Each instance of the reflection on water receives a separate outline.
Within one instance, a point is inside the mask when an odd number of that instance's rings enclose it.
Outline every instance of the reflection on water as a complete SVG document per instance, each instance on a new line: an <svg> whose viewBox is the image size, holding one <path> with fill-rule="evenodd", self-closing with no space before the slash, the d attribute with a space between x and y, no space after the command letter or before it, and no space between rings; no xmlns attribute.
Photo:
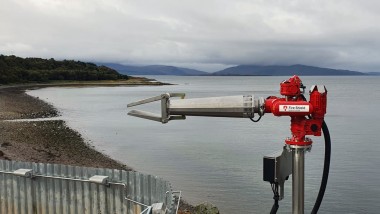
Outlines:
<svg viewBox="0 0 380 214"><path fill-rule="evenodd" d="M270 184L262 181L262 157L277 150L281 150L285 137L289 136L289 118L265 115L258 124L246 119L189 117L184 121L172 121L165 125L155 122L127 116L127 103L168 92L185 92L188 98L198 97L249 94L266 97L272 95L279 95L279 82L289 77L172 77L160 76L157 80L178 84L173 86L147 87L127 87L59 88L48 88L27 92L50 102L60 110L68 125L77 130L86 138L92 141L98 149L142 172L158 175L170 181L176 189L183 190L185 199L193 203L209 201L217 205L225 213L269 213L273 202ZM325 197L320 210L321 213L378 213L380 207L376 200L380 197L380 189L376 186L380 173L380 147L377 133L380 128L379 122L380 116L375 113L380 105L380 77L302 77L305 85L309 87L314 84L325 84L328 90L328 111L326 118L332 137L332 148L331 171ZM305 191L305 212L310 212L316 198L321 179L324 153L323 137L312 137L314 141L312 151L306 154ZM280 202L279 213L289 213L291 209L291 178L285 185L285 199ZM140 106L138 109L159 113L160 103Z"/></svg>

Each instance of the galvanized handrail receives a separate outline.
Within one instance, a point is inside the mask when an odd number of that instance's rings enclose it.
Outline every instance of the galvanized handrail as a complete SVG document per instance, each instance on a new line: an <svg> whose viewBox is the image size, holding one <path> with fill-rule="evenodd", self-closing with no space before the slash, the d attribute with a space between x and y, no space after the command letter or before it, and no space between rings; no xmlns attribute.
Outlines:
<svg viewBox="0 0 380 214"><path fill-rule="evenodd" d="M53 179L66 180L84 182L101 184L103 183L100 183L94 182L89 179L88 180L82 179L69 178L65 177L55 176L51 176L36 174L32 174L31 178L41 177L46 178ZM125 183L119 182L108 182L102 185L108 186L113 185L118 185L123 186L124 190L125 190L124 194L127 195L127 186ZM132 202L139 205L150 208L150 206L139 202L129 198L126 196L125 195L124 199ZM4 171L0 171L0 173L7 174L11 174L17 176L21 176L16 174L15 175L15 171L9 172ZM32 171L31 168L30 170Z"/></svg>
<svg viewBox="0 0 380 214"><path fill-rule="evenodd" d="M118 185L123 186L123 187L125 191L125 196L126 194L127 196L127 185L124 183L109 182L110 185ZM149 207L151 206L147 205L144 204L129 198L126 196L124 198L124 199L132 202L145 207Z"/></svg>
<svg viewBox="0 0 380 214"><path fill-rule="evenodd" d="M178 212L179 207L181 198L182 191L174 191L171 193L179 193L177 205L175 214L176 213L177 214Z"/></svg>
<svg viewBox="0 0 380 214"><path fill-rule="evenodd" d="M140 214L145 214L143 213L150 214L151 214L152 210L152 208L153 207L149 206L147 208L143 210Z"/></svg>
<svg viewBox="0 0 380 214"><path fill-rule="evenodd" d="M0 174L6 174L0 177L0 213L16 213L22 210L36 209L40 212L53 213L71 213L76 209L75 213L81 210L105 210L124 210L130 213L136 213L134 206L127 205L127 203L104 205L95 205L104 197L114 197L106 200L117 201L122 199L145 208L141 213L150 214L152 210L157 209L161 210L157 205L161 204L162 210L166 210L166 213L171 214L175 212L173 200L174 200L170 184L155 176L149 176L136 172L130 172L119 170L79 167L75 167L57 164L45 164L0 160ZM76 182L91 183L106 187L115 186L121 186L124 191L107 191L103 188L93 188L90 186L82 188L66 189L72 185L78 185L70 181ZM63 195L70 194L77 195L78 199L74 204L64 202L70 198ZM55 179L69 182L62 183L57 186L58 183L45 180L36 179L38 178ZM88 194L92 194L99 195L95 198L89 198L90 203L87 202L87 198L79 199ZM45 194L57 194L57 197L64 197L60 199L43 196ZM122 179L121 182L109 181L109 176L111 180ZM63 202L65 206L59 210L55 208L61 206ZM23 204L22 207L14 205L19 203ZM13 192L12 195L6 194L9 191ZM26 194L28 197L18 197ZM17 178L17 177L23 177L27 180ZM8 185L10 181L13 185ZM168 194L165 194L169 188Z"/></svg>

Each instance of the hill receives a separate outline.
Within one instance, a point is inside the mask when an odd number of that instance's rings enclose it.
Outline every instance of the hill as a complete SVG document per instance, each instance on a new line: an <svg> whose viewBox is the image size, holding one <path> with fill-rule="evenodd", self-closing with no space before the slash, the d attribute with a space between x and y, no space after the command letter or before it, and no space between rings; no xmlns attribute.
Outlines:
<svg viewBox="0 0 380 214"><path fill-rule="evenodd" d="M367 74L369 75L376 76L380 76L380 72L368 72Z"/></svg>
<svg viewBox="0 0 380 214"><path fill-rule="evenodd" d="M249 65L240 65L232 67L227 68L223 70L212 73L209 73L193 69L184 68L172 66L160 65L136 66L116 64L114 63L99 63L99 65L104 65L114 69L121 73L131 75L165 75L188 76L207 76L211 75L216 76L287 76L295 74L305 76L317 76L340 75L375 75L377 74L364 73L355 71L334 69L303 65L280 66L280 65L269 66Z"/></svg>
<svg viewBox="0 0 380 214"><path fill-rule="evenodd" d="M0 55L0 84L18 83L37 82L45 82L57 80L78 80L82 81L99 80L109 80L128 79L128 75L123 75L114 70L104 66L98 66L93 63L89 63L78 61L68 60L58 61L53 59L29 58L23 58L15 56L8 56Z"/></svg>
<svg viewBox="0 0 380 214"><path fill-rule="evenodd" d="M194 76L209 75L209 73L193 69L172 66L160 65L137 66L125 65L118 64L112 63L98 63L99 65L103 65L114 69L123 74L134 75L167 75L188 76Z"/></svg>
<svg viewBox="0 0 380 214"><path fill-rule="evenodd" d="M342 70L316 67L303 65L279 66L269 66L247 65L240 65L238 66L232 67L216 72L212 73L212 75L221 76L232 76L236 75L237 76L241 75L252 76L285 76L292 75L313 76L317 76L340 75L367 75L361 72L346 70Z"/></svg>

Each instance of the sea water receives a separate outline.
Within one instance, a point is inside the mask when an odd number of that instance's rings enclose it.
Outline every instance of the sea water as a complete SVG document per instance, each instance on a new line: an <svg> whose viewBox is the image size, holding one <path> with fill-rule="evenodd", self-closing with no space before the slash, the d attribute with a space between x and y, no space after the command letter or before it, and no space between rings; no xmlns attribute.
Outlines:
<svg viewBox="0 0 380 214"><path fill-rule="evenodd" d="M62 118L74 129L78 131L99 150L113 158L121 161L141 172L157 175L171 182L174 189L183 191L184 199L193 204L208 201L214 204L224 213L269 213L273 203L273 194L269 183L263 181L262 160L263 156L282 149L286 137L290 136L290 117L277 117L267 114L256 124L247 119L225 118L190 117L183 121L171 121L165 124L128 116L127 103L169 92L185 92L187 98L253 94L258 97L279 96L279 82L290 77L192 77L154 76L157 80L176 84L168 86L148 86L128 87L46 88L27 92L54 105L62 114ZM307 88L314 84L325 85L328 91L328 106L325 120L330 130L332 141L332 151L330 175L324 199L319 213L379 213L380 146L379 134L380 130L380 77L348 77L334 76L332 77L301 77ZM312 137L314 142L311 152L305 154L305 213L310 212L318 193L322 173L324 154L324 144L323 137ZM285 184L285 198L280 203L279 213L291 213L291 178ZM160 113L160 104L157 102L135 108Z"/></svg>

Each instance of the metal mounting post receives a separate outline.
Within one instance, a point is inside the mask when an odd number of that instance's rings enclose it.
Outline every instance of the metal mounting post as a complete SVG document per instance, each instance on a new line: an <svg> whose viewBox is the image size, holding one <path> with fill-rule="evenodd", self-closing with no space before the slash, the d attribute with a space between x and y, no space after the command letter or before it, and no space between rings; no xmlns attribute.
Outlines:
<svg viewBox="0 0 380 214"><path fill-rule="evenodd" d="M304 173L305 169L304 160L304 156L306 151L310 151L311 147L312 146L297 146L291 145L290 147L292 151L293 166L292 175L292 208L293 214L304 214Z"/></svg>

